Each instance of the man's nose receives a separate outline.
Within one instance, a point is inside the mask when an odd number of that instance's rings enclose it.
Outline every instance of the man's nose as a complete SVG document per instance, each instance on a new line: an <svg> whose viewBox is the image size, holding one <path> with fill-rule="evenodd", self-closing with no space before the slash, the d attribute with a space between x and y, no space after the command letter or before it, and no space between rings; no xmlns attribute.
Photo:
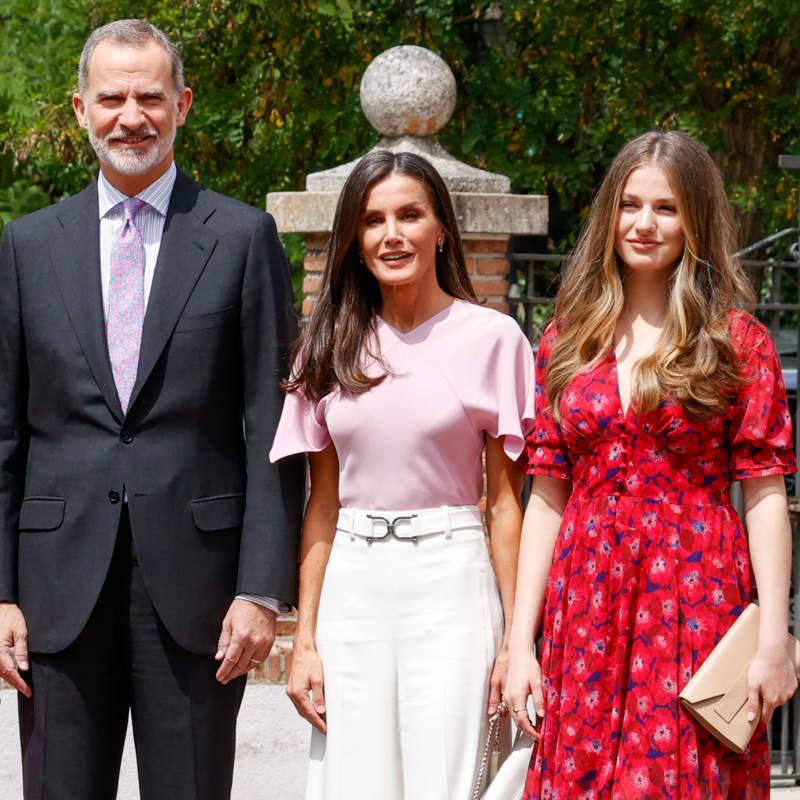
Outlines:
<svg viewBox="0 0 800 800"><path fill-rule="evenodd" d="M141 126L144 119L143 110L137 99L131 97L126 100L121 110L119 117L120 125L131 130L136 130Z"/></svg>

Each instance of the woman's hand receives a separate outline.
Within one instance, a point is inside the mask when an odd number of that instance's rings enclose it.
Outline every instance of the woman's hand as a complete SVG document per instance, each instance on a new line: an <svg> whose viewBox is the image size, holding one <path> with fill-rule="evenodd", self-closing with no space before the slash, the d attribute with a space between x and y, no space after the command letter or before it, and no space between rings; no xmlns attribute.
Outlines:
<svg viewBox="0 0 800 800"><path fill-rule="evenodd" d="M511 653L505 692L506 701L510 708L516 725L535 740L539 740L539 735L528 713L527 703L528 697L532 695L536 716L540 718L544 717L544 703L541 670L532 648L525 651Z"/></svg>
<svg viewBox="0 0 800 800"><path fill-rule="evenodd" d="M509 650L507 641L504 640L500 650L495 659L491 674L489 697L487 711L488 716L493 716L497 710L501 700L504 695L504 689L509 663Z"/></svg>
<svg viewBox="0 0 800 800"><path fill-rule="evenodd" d="M748 700L747 704L748 720L758 719L759 713L762 721L768 724L775 709L791 698L798 686L793 659L787 646L779 646L771 649L761 648L748 669Z"/></svg>
<svg viewBox="0 0 800 800"><path fill-rule="evenodd" d="M295 642L295 646L287 689L287 694L297 709L298 713L322 733L326 733L326 729L323 668L321 659L314 645L302 645Z"/></svg>

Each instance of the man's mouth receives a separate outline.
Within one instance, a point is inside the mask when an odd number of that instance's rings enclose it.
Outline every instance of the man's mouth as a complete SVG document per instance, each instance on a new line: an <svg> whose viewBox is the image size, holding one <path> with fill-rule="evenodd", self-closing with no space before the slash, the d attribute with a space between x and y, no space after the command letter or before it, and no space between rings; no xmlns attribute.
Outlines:
<svg viewBox="0 0 800 800"><path fill-rule="evenodd" d="M129 145L136 145L144 143L151 139L155 138L155 133L150 131L141 133L121 135L118 134L109 136L107 140L111 143L117 143Z"/></svg>

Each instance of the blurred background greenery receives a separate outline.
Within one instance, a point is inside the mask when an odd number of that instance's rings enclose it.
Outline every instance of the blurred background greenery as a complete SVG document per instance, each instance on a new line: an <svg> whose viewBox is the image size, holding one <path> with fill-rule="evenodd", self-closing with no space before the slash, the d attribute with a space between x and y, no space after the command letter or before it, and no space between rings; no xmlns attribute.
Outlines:
<svg viewBox="0 0 800 800"><path fill-rule="evenodd" d="M653 127L684 129L708 145L723 171L731 199L738 211L742 242L752 242L767 232L795 224L800 176L777 168L778 153L800 152L800 30L797 0L504 0L500 2L375 0L136 0L4 0L0 8L0 224L81 189L96 172L95 159L70 110L79 53L91 28L117 18L141 15L166 31L181 47L196 102L176 146L176 161L205 185L263 208L267 191L303 189L306 174L356 157L379 139L360 111L358 88L362 72L374 56L396 44L418 44L438 52L454 69L459 91L455 114L438 138L456 158L510 176L515 193L546 193L550 199L550 237L544 248L564 253L573 241L606 165L626 140ZM302 259L302 240L289 237L286 242L295 268Z"/></svg>

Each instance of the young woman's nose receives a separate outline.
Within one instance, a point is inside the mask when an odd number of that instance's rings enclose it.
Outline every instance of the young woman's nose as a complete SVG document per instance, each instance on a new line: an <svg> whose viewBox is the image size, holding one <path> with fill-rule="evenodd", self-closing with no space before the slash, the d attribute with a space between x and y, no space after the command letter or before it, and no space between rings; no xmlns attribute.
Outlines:
<svg viewBox="0 0 800 800"><path fill-rule="evenodd" d="M655 216L652 208L647 205L643 205L636 217L635 226L637 231L647 232L653 229L655 221Z"/></svg>

